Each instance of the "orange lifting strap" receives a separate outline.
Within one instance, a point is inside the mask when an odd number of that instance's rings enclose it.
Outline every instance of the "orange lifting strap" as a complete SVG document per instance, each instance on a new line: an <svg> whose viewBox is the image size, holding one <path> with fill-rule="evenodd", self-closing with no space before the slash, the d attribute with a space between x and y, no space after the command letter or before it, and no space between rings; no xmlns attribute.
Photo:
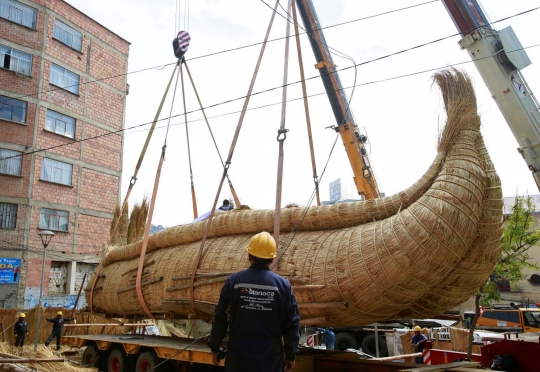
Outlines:
<svg viewBox="0 0 540 372"><path fill-rule="evenodd" d="M319 181L317 173L316 164L314 153L314 147L313 143L309 110L306 83L303 66L303 60L302 58L299 29L297 19L296 6L294 0L292 3L293 17L294 23L299 66L300 70L301 82L307 127L308 136L310 151L314 184L316 193L317 205L320 206Z"/></svg>
<svg viewBox="0 0 540 372"><path fill-rule="evenodd" d="M187 116L186 100L185 93L183 72L183 68L181 65L180 72L183 98L184 116L187 145L188 157L190 175L191 183L191 193L192 197L193 213L194 219L198 218L197 205L193 177L190 146L188 125ZM182 66L185 62L185 59L182 57Z"/></svg>
<svg viewBox="0 0 540 372"><path fill-rule="evenodd" d="M221 162L223 167L225 166L220 152L214 137L213 132L211 128L208 120L203 106L201 100L199 96L189 69L186 61L184 61L183 64L185 67L199 104L202 113L206 123L207 127L208 128L213 142ZM227 179L234 202L237 207L240 207L240 201L233 186L228 174L226 175Z"/></svg>
<svg viewBox="0 0 540 372"><path fill-rule="evenodd" d="M286 139L287 128L285 130L286 112L287 90L288 74L289 46L290 22L287 22L286 27L285 50L283 81L282 102L281 119L280 128L278 132L277 140L279 144L276 194L276 198L274 216L274 238L276 242L276 247L277 249L276 256L279 251L280 225L281 204L282 190L284 155L284 142ZM289 0L287 14L290 14L292 0ZM277 265L273 265L272 271L277 272Z"/></svg>
<svg viewBox="0 0 540 372"><path fill-rule="evenodd" d="M228 171L243 122L257 76L261 63L275 16L279 4L279 0L277 0L273 10L267 31L265 37L253 75L244 103L233 139L231 145L227 160L225 163L222 176L210 214L196 259L193 268L190 283L190 304L194 312L197 312L194 301L194 285L195 277L201 258L202 254L212 222L214 214L222 188L225 179Z"/></svg>
<svg viewBox="0 0 540 372"><path fill-rule="evenodd" d="M167 95L174 76L179 65L180 60L175 66L161 101L151 126L144 145L139 158L133 175L130 181L129 187L121 209L121 215L123 210L127 208L127 205L131 191L136 182L138 172L140 168L157 122L159 117ZM93 297L94 289L99 278L99 274L101 269L103 260L101 260L99 265L96 271L96 274L92 283L90 294L89 304L91 313L92 315L93 303ZM114 236L118 226L118 220L113 229L111 236Z"/></svg>

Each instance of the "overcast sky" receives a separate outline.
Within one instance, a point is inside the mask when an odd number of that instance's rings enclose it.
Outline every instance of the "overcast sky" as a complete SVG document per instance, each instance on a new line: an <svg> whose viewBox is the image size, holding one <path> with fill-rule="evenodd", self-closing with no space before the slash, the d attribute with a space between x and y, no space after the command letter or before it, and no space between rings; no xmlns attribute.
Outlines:
<svg viewBox="0 0 540 372"><path fill-rule="evenodd" d="M171 42L178 30L189 30L192 40L186 59L204 106L215 105L246 94L260 49L258 46L202 58L197 57L262 41L272 12L261 0L189 0L189 18L185 9L186 0L181 0L179 20L176 16L176 0L67 0L72 5L130 42L129 72L175 62ZM440 97L431 80L432 71L409 77L359 86L355 90L351 105L357 124L368 132L371 158L381 190L389 196L415 183L427 169L436 154L437 137L444 118ZM351 57L357 64L457 33L456 29L442 2L433 2L413 8L324 30L326 40L331 47ZM280 121L282 91L278 90L252 97L249 108L276 103L276 105L247 112L229 173L242 202L253 208L274 208L275 198L278 146L276 136ZM179 86L172 114L180 116L171 119L167 143L166 161L163 168L153 223L168 226L189 222L193 219L188 160L181 90ZM530 172L516 149L518 145L472 62L459 66L470 73L476 88L486 144L502 181L504 196L538 192ZM459 36L358 67L356 85L469 61L468 53L458 47ZM302 100L288 102L286 127L290 130L284 145L285 159L283 205L292 202L305 206L314 188ZM220 162L200 112L188 114L193 173L199 214L210 210L222 173ZM174 66L129 74L130 93L127 99L126 128L152 121ZM421 0L366 1L362 0L313 0L323 27L425 2ZM318 173L320 177L335 138L335 132L324 128L336 124L326 95L322 94L309 99ZM243 100L236 100L206 110L223 158L227 156ZM131 198L133 203L152 191L158 162L166 131L162 128L155 131ZM268 44L254 92L282 85L284 44L282 39ZM339 139L321 183L321 198L328 201L328 183L340 177L352 196L353 192L352 173L342 144ZM524 48L540 43L540 10L494 24L498 30L512 25ZM122 197L125 193L150 126L145 126L125 132ZM538 1L524 0L502 1L484 0L483 4L490 19L495 21L538 6ZM533 91L540 91L540 47L526 49L533 64L522 72ZM307 38L303 34L301 43L306 77L319 76ZM289 83L300 80L295 44L292 40L289 67ZM198 104L185 74L187 111L198 110ZM286 20L276 17L270 38L285 36ZM308 94L325 93L319 77L307 82ZM345 88L354 85L354 67L339 74ZM302 96L300 84L293 84L286 93L290 100ZM352 66L352 61L334 56L334 61L340 69ZM167 118L171 109L172 88L160 117ZM232 196L226 185L219 199Z"/></svg>

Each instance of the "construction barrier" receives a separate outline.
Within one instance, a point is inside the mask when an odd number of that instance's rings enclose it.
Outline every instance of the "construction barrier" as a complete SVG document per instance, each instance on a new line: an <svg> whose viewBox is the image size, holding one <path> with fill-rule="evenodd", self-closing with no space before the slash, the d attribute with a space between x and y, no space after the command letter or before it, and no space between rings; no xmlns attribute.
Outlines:
<svg viewBox="0 0 540 372"><path fill-rule="evenodd" d="M467 353L461 352L450 351L434 349L427 349L423 351L423 356L424 364L429 365L433 365L446 364L451 363L458 360L467 360ZM472 354L471 358L473 361L482 362L482 356L479 354Z"/></svg>

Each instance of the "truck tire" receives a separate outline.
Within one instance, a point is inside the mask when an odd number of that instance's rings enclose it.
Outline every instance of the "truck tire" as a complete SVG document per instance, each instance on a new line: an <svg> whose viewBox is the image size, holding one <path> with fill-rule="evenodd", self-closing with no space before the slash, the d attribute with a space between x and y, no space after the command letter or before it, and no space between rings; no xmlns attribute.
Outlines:
<svg viewBox="0 0 540 372"><path fill-rule="evenodd" d="M156 368L160 361L155 352L151 351L148 351L141 353L137 360L135 372L144 372L152 370L154 372L158 372L162 369L160 367Z"/></svg>
<svg viewBox="0 0 540 372"><path fill-rule="evenodd" d="M367 334L362 340L362 352L369 354L376 357L376 351L375 334ZM382 336L378 336L379 348L379 357L384 357L388 356L388 348L386 342Z"/></svg>
<svg viewBox="0 0 540 372"><path fill-rule="evenodd" d="M98 367L98 351L96 347L92 345L88 346L87 346L82 356L82 360L81 363L83 367Z"/></svg>
<svg viewBox="0 0 540 372"><path fill-rule="evenodd" d="M127 359L122 351L118 349L113 349L110 353L108 357L107 364L107 372L128 372L127 363Z"/></svg>
<svg viewBox="0 0 540 372"><path fill-rule="evenodd" d="M350 334L345 332L341 332L336 335L335 340L335 348L336 350L357 349L357 344L356 340L353 335Z"/></svg>

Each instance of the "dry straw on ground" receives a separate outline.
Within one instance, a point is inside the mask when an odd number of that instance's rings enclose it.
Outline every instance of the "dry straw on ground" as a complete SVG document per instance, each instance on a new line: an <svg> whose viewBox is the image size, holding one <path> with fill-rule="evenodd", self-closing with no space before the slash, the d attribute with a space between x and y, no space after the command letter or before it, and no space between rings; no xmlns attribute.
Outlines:
<svg viewBox="0 0 540 372"><path fill-rule="evenodd" d="M394 195L380 199L308 208L293 207L281 210L281 241L278 271L287 277L293 285L303 320L316 319L335 326L365 324L386 319L403 318L426 318L438 314L463 302L488 278L500 253L502 230L502 196L499 181L483 142L473 87L469 78L457 69L436 73L435 81L441 90L447 114L447 123L441 135L437 156L427 172L412 186ZM207 222L203 222L173 227L152 235L149 239L142 279L144 296L147 306L153 313L184 316L191 313L189 281ZM234 213L221 213L213 219L208 239L197 271L194 295L196 308L199 313L211 315L223 282L229 273L243 269L248 265L245 247L254 233L273 230L274 210L242 210ZM121 316L144 315L136 296L133 275L137 267L142 246L140 242L114 249L105 257L96 287L93 304L97 310ZM298 230L296 234L287 234L294 229Z"/></svg>

